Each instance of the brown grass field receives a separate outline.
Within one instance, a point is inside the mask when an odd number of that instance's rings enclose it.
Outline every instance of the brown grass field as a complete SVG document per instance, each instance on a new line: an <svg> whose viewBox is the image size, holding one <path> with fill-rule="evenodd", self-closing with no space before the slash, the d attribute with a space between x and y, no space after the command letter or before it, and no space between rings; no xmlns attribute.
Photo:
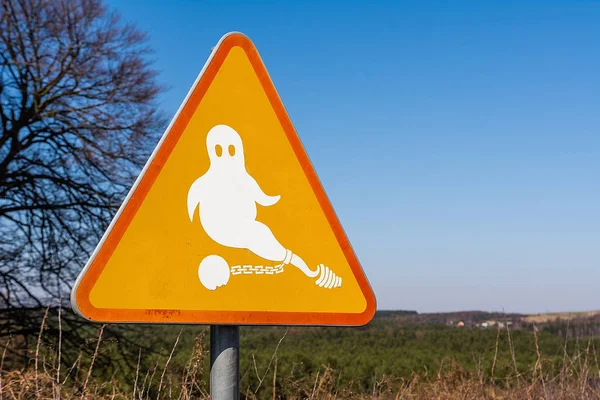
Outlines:
<svg viewBox="0 0 600 400"><path fill-rule="evenodd" d="M250 399L508 399L600 399L600 383L598 354L591 340L569 353L564 349L564 362L558 373L552 371L552 361L541 355L538 345L537 334L534 330L537 359L528 371L518 370L513 347L508 335L514 366L513 373L503 378L495 378L496 359L499 343L496 343L496 353L490 354L491 374L480 369L466 370L453 361L443 362L438 371L416 372L409 377L382 376L377 378L369 390L358 389L358 385L343 380L336 370L324 365L310 377L286 376L278 372L277 345L266 367L254 365L250 373L256 374L256 383L241 388L241 398ZM57 346L47 350L42 339L43 323L35 347L29 353L29 361L26 367L5 369L5 360L15 344L9 340L3 344L0 366L0 400L27 399L209 399L206 359L209 351L205 348L204 331L198 335L192 349L184 349L190 354L183 371L172 372L172 358L179 341L179 335L168 355L149 370L141 370L138 356L134 380L125 386L116 372L110 379L99 379L95 370L98 366L97 359L103 351L103 327L99 328L98 336L92 343L93 352L86 356L80 355L72 365L65 366L57 362L61 355L60 337ZM278 342L285 340L285 334Z"/></svg>
<svg viewBox="0 0 600 400"><path fill-rule="evenodd" d="M600 315L600 311L587 311L585 312L580 312L558 313L549 313L533 315L529 315L522 318L523 321L529 323L534 323L539 324L543 323L554 322L558 320L569 321L576 319L593 318Z"/></svg>

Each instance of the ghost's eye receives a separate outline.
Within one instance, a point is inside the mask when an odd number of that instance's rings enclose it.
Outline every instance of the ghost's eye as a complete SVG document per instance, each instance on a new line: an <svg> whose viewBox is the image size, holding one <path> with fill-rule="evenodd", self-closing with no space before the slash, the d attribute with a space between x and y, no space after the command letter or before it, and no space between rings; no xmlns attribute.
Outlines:
<svg viewBox="0 0 600 400"><path fill-rule="evenodd" d="M231 157L232 155L232 158L235 154L235 149L234 145L229 145L228 147L228 151Z"/></svg>
<svg viewBox="0 0 600 400"><path fill-rule="evenodd" d="M217 157L221 157L223 152L222 146L217 144L215 147L215 150Z"/></svg>

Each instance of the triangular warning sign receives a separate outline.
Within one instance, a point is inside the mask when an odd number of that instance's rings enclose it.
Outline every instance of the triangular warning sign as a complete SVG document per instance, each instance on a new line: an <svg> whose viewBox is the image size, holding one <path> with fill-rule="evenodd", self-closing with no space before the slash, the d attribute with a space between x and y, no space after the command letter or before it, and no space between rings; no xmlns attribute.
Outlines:
<svg viewBox="0 0 600 400"><path fill-rule="evenodd" d="M73 288L71 305L81 316L94 321L117 322L239 324L362 325L372 320L376 307L375 297L253 43L243 34L231 33L222 38L171 124L168 128Z"/></svg>

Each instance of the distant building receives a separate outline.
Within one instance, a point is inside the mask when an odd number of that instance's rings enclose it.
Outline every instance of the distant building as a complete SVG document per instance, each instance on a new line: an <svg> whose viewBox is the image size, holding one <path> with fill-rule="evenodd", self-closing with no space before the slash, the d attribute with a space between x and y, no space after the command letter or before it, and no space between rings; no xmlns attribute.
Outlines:
<svg viewBox="0 0 600 400"><path fill-rule="evenodd" d="M465 325L466 324L462 321L459 321L457 324L458 327L464 327Z"/></svg>

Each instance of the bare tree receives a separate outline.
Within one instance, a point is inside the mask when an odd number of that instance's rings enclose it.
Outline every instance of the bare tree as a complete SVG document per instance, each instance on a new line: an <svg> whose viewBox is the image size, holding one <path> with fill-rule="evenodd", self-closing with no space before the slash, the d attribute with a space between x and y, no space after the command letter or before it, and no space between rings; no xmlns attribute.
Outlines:
<svg viewBox="0 0 600 400"><path fill-rule="evenodd" d="M132 26L121 22L116 14L108 12L100 0L1 0L0 19L0 306L4 308L41 306L51 298L63 297L99 239L157 139L164 122L156 110L155 101L162 88L156 84L156 72L151 68L145 35Z"/></svg>

